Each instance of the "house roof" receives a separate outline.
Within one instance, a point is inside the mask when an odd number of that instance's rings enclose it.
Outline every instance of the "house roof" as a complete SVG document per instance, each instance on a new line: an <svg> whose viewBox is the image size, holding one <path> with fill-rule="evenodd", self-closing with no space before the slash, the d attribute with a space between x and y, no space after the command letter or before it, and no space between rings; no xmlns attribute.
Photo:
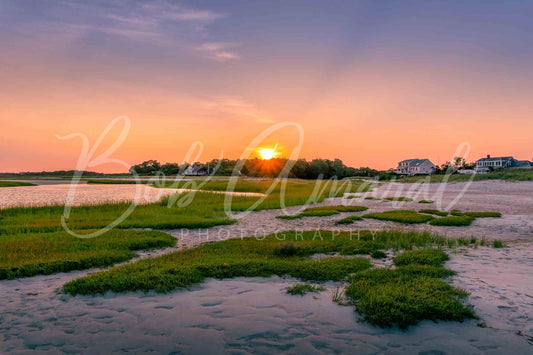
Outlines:
<svg viewBox="0 0 533 355"><path fill-rule="evenodd" d="M502 160L506 161L514 159L512 156L508 156L506 157L493 157L487 158L487 157L479 159L478 161L491 161Z"/></svg>
<svg viewBox="0 0 533 355"><path fill-rule="evenodd" d="M425 158L426 159L410 159L404 160L399 162L399 164L404 163L408 163L409 168L410 167L415 166L419 166L426 162L429 162L432 166L433 164L429 159Z"/></svg>
<svg viewBox="0 0 533 355"><path fill-rule="evenodd" d="M527 160L516 160L513 165L515 167L532 167L533 165L533 163Z"/></svg>

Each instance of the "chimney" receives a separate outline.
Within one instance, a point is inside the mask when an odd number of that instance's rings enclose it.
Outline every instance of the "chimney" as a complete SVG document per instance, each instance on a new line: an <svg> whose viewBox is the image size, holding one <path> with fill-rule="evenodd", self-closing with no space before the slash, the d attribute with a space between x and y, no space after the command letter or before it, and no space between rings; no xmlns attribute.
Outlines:
<svg viewBox="0 0 533 355"><path fill-rule="evenodd" d="M490 159L492 157L490 155L486 155L488 156L486 157Z"/></svg>

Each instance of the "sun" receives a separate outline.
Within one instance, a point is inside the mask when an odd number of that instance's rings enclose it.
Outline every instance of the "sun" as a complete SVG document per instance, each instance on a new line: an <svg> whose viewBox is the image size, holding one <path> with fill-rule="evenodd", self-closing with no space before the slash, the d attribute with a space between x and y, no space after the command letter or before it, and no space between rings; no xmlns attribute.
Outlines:
<svg viewBox="0 0 533 355"><path fill-rule="evenodd" d="M265 160L269 160L275 157L276 156L276 152L277 144L276 145L274 148L262 148L258 150L259 156L260 154L261 159Z"/></svg>

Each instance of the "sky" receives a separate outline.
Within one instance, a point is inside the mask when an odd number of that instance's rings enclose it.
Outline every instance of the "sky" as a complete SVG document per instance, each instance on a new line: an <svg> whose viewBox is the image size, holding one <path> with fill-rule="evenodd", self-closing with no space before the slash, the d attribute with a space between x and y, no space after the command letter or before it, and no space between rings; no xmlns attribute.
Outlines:
<svg viewBox="0 0 533 355"><path fill-rule="evenodd" d="M82 139L58 139L75 132L86 136L91 148L114 117L128 116L132 128L111 157L132 165L152 158L164 162L182 162L194 141L203 143L199 161L254 155L252 142L275 124L293 122L258 141L258 147L277 147L281 156L289 156L303 139L299 158L340 158L348 165L387 169L408 158L428 158L436 164L451 160L461 142L469 143L468 162L487 155L511 155L519 159L533 159L533 1L312 1L284 0L180 1L166 0L144 1L14 1L0 0L0 172L75 169L82 147ZM110 131L96 150L101 153L114 144L121 130L120 124ZM122 164L108 163L88 169L109 172L126 171Z"/></svg>

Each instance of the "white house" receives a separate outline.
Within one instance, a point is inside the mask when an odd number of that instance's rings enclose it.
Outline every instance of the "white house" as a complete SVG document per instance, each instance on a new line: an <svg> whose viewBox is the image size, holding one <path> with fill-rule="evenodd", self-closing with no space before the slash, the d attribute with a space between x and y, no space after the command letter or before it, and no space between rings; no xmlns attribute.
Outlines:
<svg viewBox="0 0 533 355"><path fill-rule="evenodd" d="M435 173L437 167L428 159L408 159L399 162L396 170L397 174L404 175L411 175L426 174L426 175Z"/></svg>

